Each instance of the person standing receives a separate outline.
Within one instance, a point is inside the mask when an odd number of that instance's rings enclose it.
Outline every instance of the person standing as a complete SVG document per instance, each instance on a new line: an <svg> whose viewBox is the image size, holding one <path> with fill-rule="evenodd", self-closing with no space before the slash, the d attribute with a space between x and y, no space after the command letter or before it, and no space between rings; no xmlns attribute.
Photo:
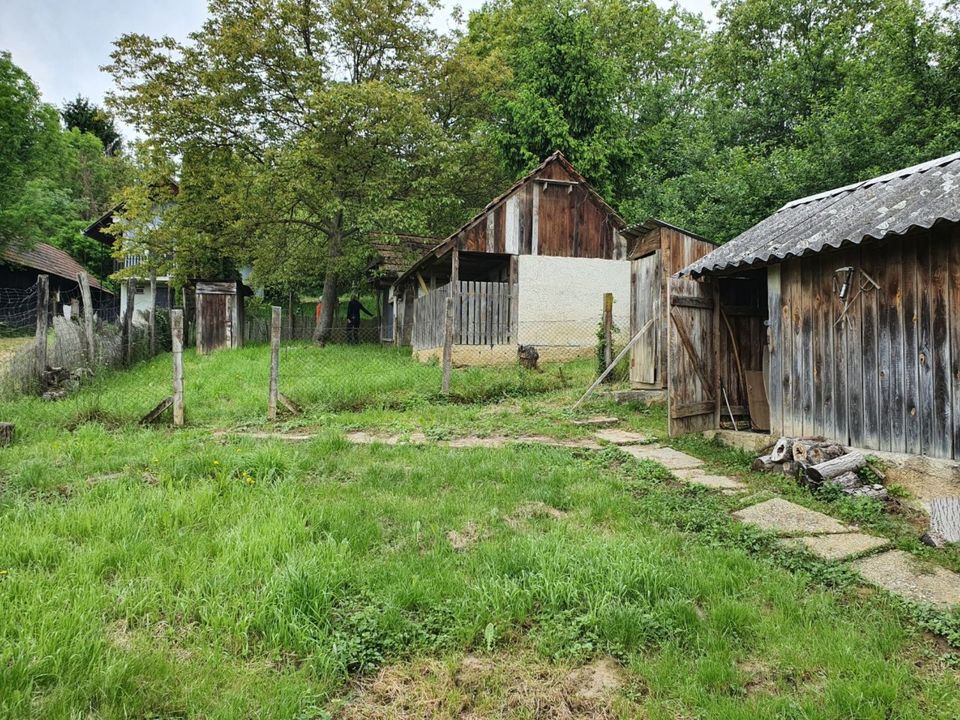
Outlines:
<svg viewBox="0 0 960 720"><path fill-rule="evenodd" d="M361 312L365 313L368 317L375 317L362 304L356 294L353 293L347 307L347 333L348 343L353 344L359 344L359 329L361 317Z"/></svg>

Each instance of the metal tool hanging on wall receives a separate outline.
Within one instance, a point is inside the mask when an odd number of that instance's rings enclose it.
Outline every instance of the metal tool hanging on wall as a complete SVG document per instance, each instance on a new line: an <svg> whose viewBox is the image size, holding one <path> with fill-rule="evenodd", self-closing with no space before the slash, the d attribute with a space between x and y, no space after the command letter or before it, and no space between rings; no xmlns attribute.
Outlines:
<svg viewBox="0 0 960 720"><path fill-rule="evenodd" d="M850 291L854 284L854 279L858 269L851 266L845 266L835 269L833 279L833 288L834 292L843 304L843 308L835 322L836 326L844 318L850 306L866 291L880 290L880 285L860 267L856 291L850 298Z"/></svg>

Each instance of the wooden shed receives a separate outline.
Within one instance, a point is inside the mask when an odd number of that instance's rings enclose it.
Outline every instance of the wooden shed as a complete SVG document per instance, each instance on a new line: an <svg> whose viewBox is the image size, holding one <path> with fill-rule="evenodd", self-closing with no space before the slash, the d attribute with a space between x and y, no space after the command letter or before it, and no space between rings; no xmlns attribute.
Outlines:
<svg viewBox="0 0 960 720"><path fill-rule="evenodd" d="M421 360L437 356L443 343L443 307L448 294L456 298L454 363L463 364L515 362L518 344L536 345L542 359L568 357L579 351L592 352L604 291L616 294L615 312L622 312L622 328L629 322L629 266L623 220L558 151L489 203L481 212L410 266L395 282L397 336L401 344L410 345Z"/></svg>
<svg viewBox="0 0 960 720"><path fill-rule="evenodd" d="M789 203L767 219L689 267L685 278L706 297L724 284L745 287L745 296L762 287L768 316L767 333L739 343L741 355L757 342L761 344L771 432L794 436L821 435L852 447L951 458L960 458L960 153Z"/></svg>
<svg viewBox="0 0 960 720"><path fill-rule="evenodd" d="M195 286L196 348L198 353L203 354L223 348L236 348L242 346L243 332L243 297L242 284L238 281L217 282L213 281L196 281Z"/></svg>
<svg viewBox="0 0 960 720"><path fill-rule="evenodd" d="M683 301L681 297L672 295L670 277L717 247L702 237L652 217L643 223L627 228L624 233L632 248L630 255L631 271L630 338L643 330L643 335L635 343L630 354L630 381L635 388L649 390L664 390L667 386L667 346L671 309ZM699 328L691 328L690 332L696 333Z"/></svg>

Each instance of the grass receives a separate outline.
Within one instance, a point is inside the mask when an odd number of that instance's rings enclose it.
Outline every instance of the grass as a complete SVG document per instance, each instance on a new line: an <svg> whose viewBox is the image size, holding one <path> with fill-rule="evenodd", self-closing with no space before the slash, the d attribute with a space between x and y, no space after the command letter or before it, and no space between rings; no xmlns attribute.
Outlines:
<svg viewBox="0 0 960 720"><path fill-rule="evenodd" d="M584 433L567 411L590 367L530 373L477 371L455 373L456 399L438 397L439 369L362 348L303 348L285 356L283 390L309 408L298 424L320 429L316 439L296 444L211 434L212 428L260 425L265 404L258 379L264 348L187 359L190 428L180 431L130 425L140 409L129 394L167 372L161 359L88 388L63 404L24 400L4 405L2 418L17 421L19 440L0 455L0 717L245 717L282 718L391 717L365 701L367 683L383 668L405 679L404 696L424 698L400 717L570 717L570 698L548 689L562 670L610 655L623 667L624 683L614 702L592 706L580 716L762 718L954 718L960 714L960 687L949 650L928 637L904 607L883 594L863 591L843 571L799 555L771 553L770 538L728 521L734 499L680 486L659 465L631 460L617 450L577 451L530 445L460 451L435 445L355 446L343 441L342 430L360 427L456 434L547 433L565 437ZM476 656L510 673L483 672L488 687L465 694L461 673ZM663 434L663 410L623 411L626 427ZM744 458L705 445L694 449L719 466L740 464Z"/></svg>

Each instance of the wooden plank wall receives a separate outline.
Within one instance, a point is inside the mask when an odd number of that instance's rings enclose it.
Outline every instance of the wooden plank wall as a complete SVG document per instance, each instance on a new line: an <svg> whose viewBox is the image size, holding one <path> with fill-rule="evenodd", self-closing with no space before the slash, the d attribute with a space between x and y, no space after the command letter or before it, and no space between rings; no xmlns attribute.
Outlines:
<svg viewBox="0 0 960 720"><path fill-rule="evenodd" d="M768 270L770 360L769 385L772 431L790 435L825 436L852 446L946 458L960 458L960 228L948 226L891 240L787 261ZM850 307L839 321L843 308L833 287L836 269L847 266L855 268ZM858 293L860 285L869 286L864 272L881 286Z"/></svg>
<svg viewBox="0 0 960 720"><path fill-rule="evenodd" d="M450 284L432 290L426 295L416 298L414 305L414 319L412 335L412 345L415 350L438 348L444 345L445 306L446 299L450 291Z"/></svg>
<svg viewBox="0 0 960 720"><path fill-rule="evenodd" d="M485 345L512 344L511 321L512 316L510 283L461 281L459 285L460 306L456 316L458 344L467 345Z"/></svg>
<svg viewBox="0 0 960 720"><path fill-rule="evenodd" d="M462 231L457 238L462 251L508 254L532 254L556 256L619 259L625 257L626 247L619 235L623 223L598 201L584 185L574 184L577 180L557 161L546 166L537 176L521 184ZM560 182L543 184L545 179Z"/></svg>

